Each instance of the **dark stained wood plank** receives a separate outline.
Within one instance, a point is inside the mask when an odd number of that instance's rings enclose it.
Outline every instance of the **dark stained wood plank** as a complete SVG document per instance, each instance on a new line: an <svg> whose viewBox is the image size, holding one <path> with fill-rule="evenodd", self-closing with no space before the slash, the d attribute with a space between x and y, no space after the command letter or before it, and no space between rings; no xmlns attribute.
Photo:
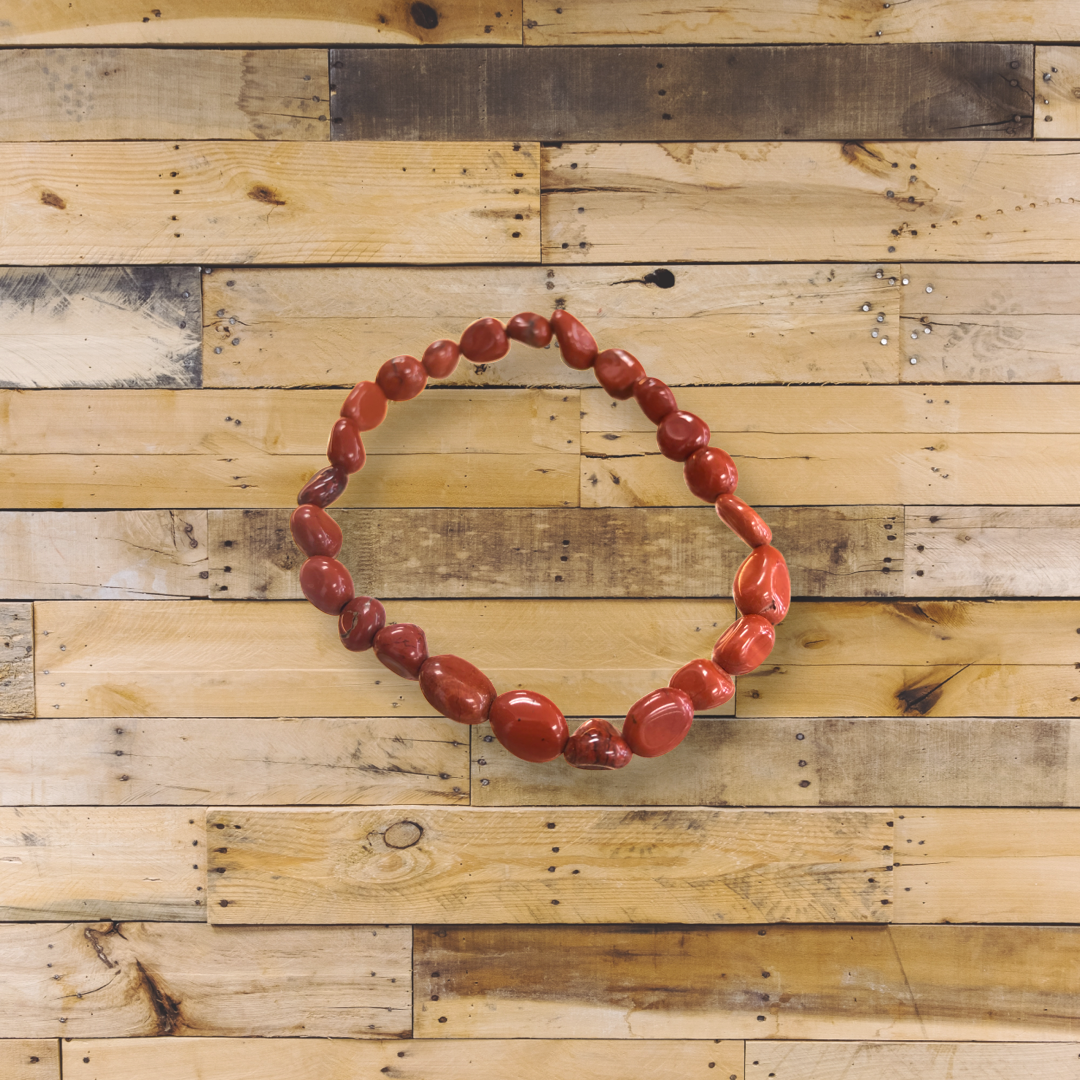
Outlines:
<svg viewBox="0 0 1080 1080"><path fill-rule="evenodd" d="M35 716L35 677L33 647L33 606L28 603L0 603L0 719L26 718Z"/></svg>
<svg viewBox="0 0 1080 1080"><path fill-rule="evenodd" d="M1031 138L1033 49L1031 45L952 43L843 46L682 47L550 47L542 49L332 49L334 138L405 140L585 140L680 141L812 139Z"/></svg>

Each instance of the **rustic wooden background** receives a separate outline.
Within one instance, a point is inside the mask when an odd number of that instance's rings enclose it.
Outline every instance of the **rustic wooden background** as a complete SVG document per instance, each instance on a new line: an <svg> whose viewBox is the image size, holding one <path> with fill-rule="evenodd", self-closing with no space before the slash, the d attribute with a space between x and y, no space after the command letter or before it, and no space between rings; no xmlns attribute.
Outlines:
<svg viewBox="0 0 1080 1080"><path fill-rule="evenodd" d="M172 11L121 0L3 0L0 31L0 822L0 1077L14 1079L155 1080L455 1080L482 1075L538 1080L836 1080L1080 1078L1080 45L1076 0L776 0L731 5L643 0L191 0ZM478 317L561 306L582 317L604 345L628 347L707 419L789 558L797 597L770 661L671 755L609 775L517 762L486 734L434 716L417 689L338 645L334 623L299 599L288 507L314 469L346 386ZM633 403L614 402L551 352L515 348L503 363L459 373L393 414L367 441L371 459L336 510L358 587L486 670L501 690L523 685L553 696L571 716L620 715L727 625L740 544L685 489Z"/></svg>

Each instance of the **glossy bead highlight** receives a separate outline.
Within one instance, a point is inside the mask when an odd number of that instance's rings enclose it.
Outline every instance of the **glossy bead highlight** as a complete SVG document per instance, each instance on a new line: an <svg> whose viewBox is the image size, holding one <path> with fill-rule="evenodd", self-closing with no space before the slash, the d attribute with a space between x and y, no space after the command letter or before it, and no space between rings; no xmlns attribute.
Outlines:
<svg viewBox="0 0 1080 1080"><path fill-rule="evenodd" d="M472 725L479 724L486 720L491 705L496 696L494 686L484 673L470 663L459 657L451 655L438 655L425 661L419 672L420 688L429 704L443 715L460 723Z"/></svg>
<svg viewBox="0 0 1080 1080"><path fill-rule="evenodd" d="M563 755L566 761L574 767L589 771L609 771L624 767L632 760L633 755L629 746L613 725L605 719L594 718L585 721L569 738L564 748Z"/></svg>
<svg viewBox="0 0 1080 1080"><path fill-rule="evenodd" d="M719 638L713 650L712 659L718 667L734 676L746 674L758 667L769 656L775 641L775 632L773 624L763 616L757 614L744 616L731 625Z"/></svg>
<svg viewBox="0 0 1080 1080"><path fill-rule="evenodd" d="M661 380L647 375L633 385L633 396L648 419L655 424L659 424L667 415L677 409L676 399L670 388Z"/></svg>
<svg viewBox="0 0 1080 1080"><path fill-rule="evenodd" d="M509 350L509 341L502 325L498 320L490 317L478 320L469 325L462 334L459 345L462 355L475 364L493 363L504 357Z"/></svg>
<svg viewBox="0 0 1080 1080"><path fill-rule="evenodd" d="M675 673L669 682L669 686L684 691L691 699L695 712L703 711L715 708L727 702L734 696L735 690L734 682L730 675L710 660L704 659L695 659L686 664Z"/></svg>
<svg viewBox="0 0 1080 1080"><path fill-rule="evenodd" d="M640 699L630 708L621 733L635 755L643 757L656 757L668 753L683 741L693 722L694 708L690 695L681 690L668 687L651 692Z"/></svg>
<svg viewBox="0 0 1080 1080"><path fill-rule="evenodd" d="M427 373L420 361L411 356L403 355L387 361L381 366L376 377L377 384L389 400L400 402L414 398L424 389L427 379Z"/></svg>
<svg viewBox="0 0 1080 1080"><path fill-rule="evenodd" d="M542 348L551 343L553 332L550 322L542 316L531 312L526 312L514 316L506 325L506 333L508 337L534 348Z"/></svg>
<svg viewBox="0 0 1080 1080"><path fill-rule="evenodd" d="M707 446L692 453L684 462L684 479L691 494L704 501L715 503L718 497L734 491L738 483L738 474L734 461L723 449Z"/></svg>
<svg viewBox="0 0 1080 1080"><path fill-rule="evenodd" d="M347 650L360 652L372 649L374 636L385 626L385 610L379 601L370 597L356 597L347 603L340 613L338 631L341 642Z"/></svg>
<svg viewBox="0 0 1080 1080"><path fill-rule="evenodd" d="M426 349L420 361L430 377L440 379L448 377L456 370L459 361L460 351L458 344L446 339L441 339L431 343Z"/></svg>
<svg viewBox="0 0 1080 1080"><path fill-rule="evenodd" d="M573 316L564 310L560 309L554 312L549 322L559 343L560 352L565 363L572 368L579 370L585 370L592 366L597 355L597 348L595 340L589 331Z"/></svg>
<svg viewBox="0 0 1080 1080"><path fill-rule="evenodd" d="M499 741L508 751L521 759L538 763L552 760L562 753L569 736L568 726L562 713L547 697L528 690L515 690L499 695L491 704L489 718L493 732Z"/></svg>
<svg viewBox="0 0 1080 1080"><path fill-rule="evenodd" d="M399 676L414 681L418 680L421 669L428 657L426 638L421 628L413 624L400 623L382 628L374 635L373 646L376 656L382 664Z"/></svg>
<svg viewBox="0 0 1080 1080"><path fill-rule="evenodd" d="M299 577L301 588L306 598L322 612L333 615L338 615L348 602L353 599L354 591L352 579L347 569L335 559L324 556L313 556L306 561L301 568Z"/></svg>
<svg viewBox="0 0 1080 1080"><path fill-rule="evenodd" d="M342 470L334 466L329 466L316 473L300 491L297 498L298 505L309 504L324 508L337 500L346 488L349 476Z"/></svg>
<svg viewBox="0 0 1080 1080"><path fill-rule="evenodd" d="M626 400L633 396L635 384L645 376L644 368L634 356L623 349L606 349L597 355L594 364L594 372L598 381L611 397L621 400Z"/></svg>
<svg viewBox="0 0 1080 1080"><path fill-rule="evenodd" d="M754 549L746 558L736 573L733 584L733 597L739 611L744 615L761 615L775 625L784 620L790 605L791 590L789 572L782 554L770 545L762 545Z"/></svg>
<svg viewBox="0 0 1080 1080"><path fill-rule="evenodd" d="M343 417L338 419L332 427L327 449L327 457L332 466L338 467L347 474L353 474L362 468L366 459L366 455L357 424L350 418Z"/></svg>
<svg viewBox="0 0 1080 1080"><path fill-rule="evenodd" d="M293 511L290 520L290 529L295 543L308 556L336 556L341 549L342 541L341 529L325 510L315 504L304 504Z"/></svg>
<svg viewBox="0 0 1080 1080"><path fill-rule="evenodd" d="M357 384L346 398L340 412L340 416L349 418L356 422L358 428L362 432L374 429L381 424L387 415L388 399L376 382L362 381Z"/></svg>
<svg viewBox="0 0 1080 1080"><path fill-rule="evenodd" d="M741 539L749 546L756 548L771 543L772 535L768 526L755 510L732 494L726 494L718 497L715 504L718 516Z"/></svg>
<svg viewBox="0 0 1080 1080"><path fill-rule="evenodd" d="M708 446L711 433L707 424L699 417L689 412L676 410L667 414L661 421L657 430L657 444L662 454L670 459L677 461L685 461L695 452Z"/></svg>

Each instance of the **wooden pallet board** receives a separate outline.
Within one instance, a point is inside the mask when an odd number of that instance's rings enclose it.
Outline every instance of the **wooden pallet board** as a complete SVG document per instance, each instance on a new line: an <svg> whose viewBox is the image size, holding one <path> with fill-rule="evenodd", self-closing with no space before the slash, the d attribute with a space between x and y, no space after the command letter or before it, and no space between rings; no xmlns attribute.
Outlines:
<svg viewBox="0 0 1080 1080"><path fill-rule="evenodd" d="M60 1080L60 1044L58 1039L0 1039L0 1069L7 1080Z"/></svg>
<svg viewBox="0 0 1080 1080"><path fill-rule="evenodd" d="M1080 84L1080 49L1074 46L1048 45L1037 45L1035 51L1035 102L1034 133L1036 138L1049 139L1074 139L1080 136L1080 97L1074 92Z"/></svg>
<svg viewBox="0 0 1080 1080"><path fill-rule="evenodd" d="M35 708L34 665L33 657L34 645L33 607L28 603L0 603L0 647L3 651L0 661L0 720L33 716Z"/></svg>

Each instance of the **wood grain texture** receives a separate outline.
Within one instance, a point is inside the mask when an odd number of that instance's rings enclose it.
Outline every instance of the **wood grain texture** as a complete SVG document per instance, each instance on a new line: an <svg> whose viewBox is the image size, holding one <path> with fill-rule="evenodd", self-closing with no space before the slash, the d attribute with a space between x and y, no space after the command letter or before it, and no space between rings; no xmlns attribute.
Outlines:
<svg viewBox="0 0 1080 1080"><path fill-rule="evenodd" d="M901 314L908 317L973 314L984 315L1080 315L1080 265L1069 263L1053 263L1019 266L1006 263L905 263L899 268L901 279L908 277L908 285L900 291Z"/></svg>
<svg viewBox="0 0 1080 1080"><path fill-rule="evenodd" d="M475 923L650 923L887 922L893 892L882 852L894 838L889 811L758 811L710 810L440 809L416 808L361 810L208 810L206 821L210 852L208 913L215 924L469 921ZM654 853L649 860L633 857L642 850Z"/></svg>
<svg viewBox="0 0 1080 1080"><path fill-rule="evenodd" d="M1000 926L679 927L534 927L418 927L414 932L415 1036L445 1038L549 1037L947 1040L1076 1042L1080 1029L1074 1002L1078 989L1080 929ZM558 957L557 978L552 977L552 957Z"/></svg>
<svg viewBox="0 0 1080 1080"><path fill-rule="evenodd" d="M137 919L179 922L205 922L206 863L202 814L192 814L182 807L110 808L98 811L82 808L39 808L23 807L0 808L0 896L0 917L3 921Z"/></svg>
<svg viewBox="0 0 1080 1080"><path fill-rule="evenodd" d="M153 139L243 139L324 140L330 139L329 88L326 54L320 50L247 50L241 51L174 49L36 49L7 50L0 78L0 142L35 141Z"/></svg>
<svg viewBox="0 0 1080 1080"><path fill-rule="evenodd" d="M528 144L325 143L226 141L148 143L9 143L0 145L0 261L33 265L60 263L395 263L539 261L538 152Z"/></svg>
<svg viewBox="0 0 1080 1080"><path fill-rule="evenodd" d="M104 923L0 925L0 948L5 958L5 979L0 984L0 1035L6 1037L106 1038L168 1036L399 1038L410 1034L410 931L407 927L219 928L201 924Z"/></svg>
<svg viewBox="0 0 1080 1080"><path fill-rule="evenodd" d="M0 603L0 695L0 719L33 717L35 713L35 674L33 653L34 637L33 608L30 603Z"/></svg>
<svg viewBox="0 0 1080 1080"><path fill-rule="evenodd" d="M5 1039L0 1041L0 1074L8 1080L60 1080L60 1042L56 1039Z"/></svg>
<svg viewBox="0 0 1080 1080"><path fill-rule="evenodd" d="M201 313L199 273L194 267L52 267L44 269L5 267L0 272L0 386L26 388L85 387L194 387L201 383Z"/></svg>
<svg viewBox="0 0 1080 1080"><path fill-rule="evenodd" d="M549 47L541 49L331 49L336 92L333 99L334 139L682 141L810 139L1031 138L1032 46L958 43L847 46L680 47ZM439 95L429 93L433 84L444 89Z"/></svg>
<svg viewBox="0 0 1080 1080"><path fill-rule="evenodd" d="M1080 49L1074 46L1037 45L1035 49L1034 98L1035 103L1034 132L1036 138L1045 139L1080 138Z"/></svg>
<svg viewBox="0 0 1080 1080"><path fill-rule="evenodd" d="M675 261L928 259L944 261L1023 260L1067 260L1080 236L1080 181L1066 145L1055 143L833 143L563 144L542 149L543 259L549 263Z"/></svg>

